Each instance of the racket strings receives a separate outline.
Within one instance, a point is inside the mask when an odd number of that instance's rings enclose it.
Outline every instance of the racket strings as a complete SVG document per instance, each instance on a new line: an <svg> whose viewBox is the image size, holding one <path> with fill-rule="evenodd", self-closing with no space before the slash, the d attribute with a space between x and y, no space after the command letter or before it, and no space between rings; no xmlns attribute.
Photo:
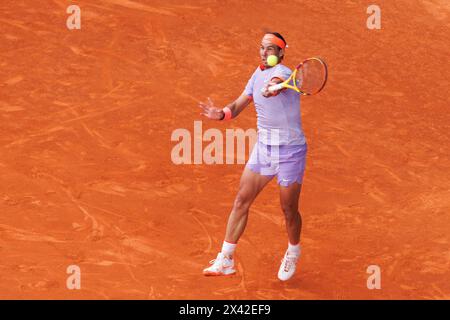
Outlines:
<svg viewBox="0 0 450 320"><path fill-rule="evenodd" d="M297 70L295 78L295 84L298 89L302 92L306 94L314 94L320 91L324 85L326 80L327 74L326 66L321 60L317 59L309 59L304 62Z"/></svg>

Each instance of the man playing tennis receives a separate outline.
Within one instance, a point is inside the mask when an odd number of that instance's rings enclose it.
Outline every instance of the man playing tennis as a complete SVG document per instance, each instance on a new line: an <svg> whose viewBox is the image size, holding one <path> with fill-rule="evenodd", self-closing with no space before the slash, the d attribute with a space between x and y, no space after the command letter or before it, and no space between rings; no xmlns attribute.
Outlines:
<svg viewBox="0 0 450 320"><path fill-rule="evenodd" d="M286 41L279 33L268 33L263 36L260 49L261 65L257 68L248 82L242 95L233 102L222 109L215 107L211 100L206 103L200 103L203 115L214 120L229 120L239 115L242 110L253 101L256 109L257 116L258 138L241 178L239 189L231 212L229 217L222 249L215 259L210 262L211 266L203 270L204 275L230 275L235 273L233 255L239 239L243 233L247 223L250 206L260 192L274 176L277 176L280 193L280 204L285 217L288 240L288 246L281 263L278 274L278 278L284 281L290 279L294 275L300 254L300 235L302 223L298 207L305 165L307 146L301 124L300 101L300 94L292 90L280 90L273 93L269 93L268 86L282 82L290 77L291 70L280 63L272 67L268 66L267 59L271 54L278 57L278 61L282 62L285 53Z"/></svg>

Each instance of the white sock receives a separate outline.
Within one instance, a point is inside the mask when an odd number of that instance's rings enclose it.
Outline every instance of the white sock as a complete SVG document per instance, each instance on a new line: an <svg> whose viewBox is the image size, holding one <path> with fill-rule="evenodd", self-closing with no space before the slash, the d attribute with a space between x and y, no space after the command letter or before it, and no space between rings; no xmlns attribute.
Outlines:
<svg viewBox="0 0 450 320"><path fill-rule="evenodd" d="M236 248L237 244L230 243L224 240L221 252L225 255L231 257L233 255Z"/></svg>
<svg viewBox="0 0 450 320"><path fill-rule="evenodd" d="M300 247L300 243L296 244L297 245L293 245L289 243L288 244L288 250L289 254L295 255L299 256L300 254L301 249Z"/></svg>

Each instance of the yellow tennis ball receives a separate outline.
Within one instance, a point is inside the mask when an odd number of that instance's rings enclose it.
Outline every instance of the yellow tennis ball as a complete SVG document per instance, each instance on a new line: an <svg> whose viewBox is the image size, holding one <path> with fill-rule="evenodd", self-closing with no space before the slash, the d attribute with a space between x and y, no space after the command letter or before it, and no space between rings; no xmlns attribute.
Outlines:
<svg viewBox="0 0 450 320"><path fill-rule="evenodd" d="M271 56L268 56L267 60L267 64L272 67L276 65L278 62L278 57L274 55L269 55Z"/></svg>

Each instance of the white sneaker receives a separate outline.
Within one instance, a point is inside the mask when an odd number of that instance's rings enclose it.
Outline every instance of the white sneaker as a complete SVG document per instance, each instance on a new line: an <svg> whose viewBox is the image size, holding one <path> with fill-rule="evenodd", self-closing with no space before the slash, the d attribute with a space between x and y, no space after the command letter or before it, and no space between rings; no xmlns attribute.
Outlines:
<svg viewBox="0 0 450 320"><path fill-rule="evenodd" d="M300 256L296 255L288 254L287 250L283 259L282 259L278 274L278 278L283 281L285 281L291 278L294 274L296 270L296 265L298 260Z"/></svg>
<svg viewBox="0 0 450 320"><path fill-rule="evenodd" d="M203 270L203 274L206 276L214 276L227 275L231 275L236 273L236 270L234 268L234 261L233 259L226 256L222 253L220 252L217 256L217 258L213 260L210 261L211 266Z"/></svg>

